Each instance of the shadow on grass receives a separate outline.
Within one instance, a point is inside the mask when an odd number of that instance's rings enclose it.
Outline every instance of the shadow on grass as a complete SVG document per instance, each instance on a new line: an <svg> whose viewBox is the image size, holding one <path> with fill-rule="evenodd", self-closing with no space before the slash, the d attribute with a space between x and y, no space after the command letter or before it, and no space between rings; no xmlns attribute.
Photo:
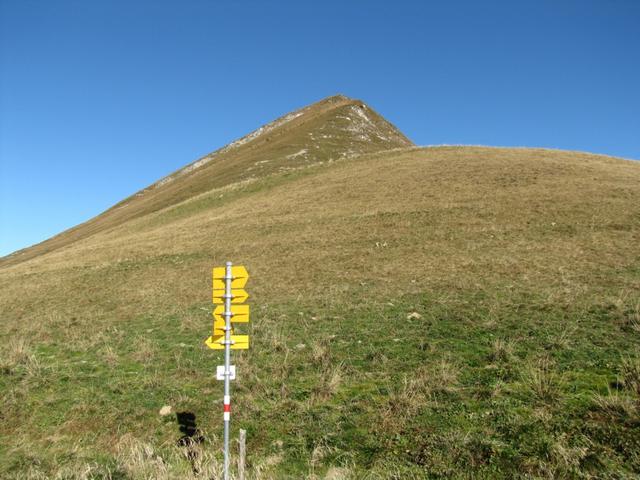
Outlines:
<svg viewBox="0 0 640 480"><path fill-rule="evenodd" d="M177 412L176 416L180 431L183 435L177 440L177 446L185 448L185 454L191 464L192 468L194 474L199 474L199 470L197 466L198 451L195 445L200 444L204 442L204 437L198 429L197 427L195 414L191 412Z"/></svg>

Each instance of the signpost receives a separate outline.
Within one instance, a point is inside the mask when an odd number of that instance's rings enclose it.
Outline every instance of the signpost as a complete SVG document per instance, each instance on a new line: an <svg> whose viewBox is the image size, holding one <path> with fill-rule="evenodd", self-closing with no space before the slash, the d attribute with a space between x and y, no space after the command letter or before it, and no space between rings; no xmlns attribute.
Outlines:
<svg viewBox="0 0 640 480"><path fill-rule="evenodd" d="M242 266L232 266L232 262L227 262L225 267L214 267L213 272L213 303L217 305L212 314L214 318L212 335L205 342L208 347L215 350L224 350L224 365L217 367L216 378L224 381L223 417L224 421L224 479L229 480L229 466L230 462L229 453L230 401L230 381L236 378L236 369L230 362L231 350L249 349L249 335L233 335L233 323L247 323L249 319L249 305L242 305L249 296L244 288L249 277L246 268Z"/></svg>

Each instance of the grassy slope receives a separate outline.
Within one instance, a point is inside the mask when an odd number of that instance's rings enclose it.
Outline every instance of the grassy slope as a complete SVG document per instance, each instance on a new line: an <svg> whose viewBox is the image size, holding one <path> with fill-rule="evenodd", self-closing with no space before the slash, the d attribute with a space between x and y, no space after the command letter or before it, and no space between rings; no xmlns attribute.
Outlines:
<svg viewBox="0 0 640 480"><path fill-rule="evenodd" d="M283 172L206 191L186 201L137 218L20 264L4 266L0 275L3 347L0 391L3 397L0 455L2 476L79 471L81 464L125 478L160 477L164 469L177 478L190 472L175 417L158 417L162 405L196 414L197 427L206 435L205 450L198 458L220 465L205 455L219 448L221 386L210 377L221 356L202 347L209 327L210 267L231 258L251 271L253 349L236 357L241 377L235 384L234 428L248 428L251 470L270 478L335 475L377 478L471 477L632 477L640 472L639 400L640 386L640 251L640 164L600 156L546 150L443 147L376 153Z"/></svg>
<svg viewBox="0 0 640 480"><path fill-rule="evenodd" d="M102 214L37 245L0 259L0 266L16 264L66 246L74 242L183 201L214 188L262 177L274 173L359 154L413 145L405 136L378 114L360 101L337 95L323 100L279 118L231 144L204 157L120 202Z"/></svg>

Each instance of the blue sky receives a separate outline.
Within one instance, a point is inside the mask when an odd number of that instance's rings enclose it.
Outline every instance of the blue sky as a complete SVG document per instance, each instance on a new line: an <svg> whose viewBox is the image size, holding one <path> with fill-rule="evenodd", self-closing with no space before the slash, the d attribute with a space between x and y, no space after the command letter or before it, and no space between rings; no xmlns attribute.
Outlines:
<svg viewBox="0 0 640 480"><path fill-rule="evenodd" d="M635 0L497 1L288 1L0 0L0 255L31 245L88 219L148 184L284 113L338 92L365 100L418 144L475 144L573 149L640 159L640 2Z"/></svg>

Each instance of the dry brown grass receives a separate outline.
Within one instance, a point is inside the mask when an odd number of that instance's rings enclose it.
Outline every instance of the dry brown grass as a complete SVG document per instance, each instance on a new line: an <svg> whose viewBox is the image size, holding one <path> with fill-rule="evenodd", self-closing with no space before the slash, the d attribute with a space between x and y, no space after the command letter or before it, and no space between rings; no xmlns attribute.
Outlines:
<svg viewBox="0 0 640 480"><path fill-rule="evenodd" d="M594 394L594 402L601 411L607 413L609 416L614 418L622 416L624 418L633 418L637 416L638 410L638 402L632 398L609 391L607 395Z"/></svg>
<svg viewBox="0 0 640 480"><path fill-rule="evenodd" d="M634 358L628 357L623 359L621 366L621 370L622 382L626 389L627 389L639 396L640 396L640 358Z"/></svg>
<svg viewBox="0 0 640 480"><path fill-rule="evenodd" d="M562 387L564 383L564 377L554 369L554 365L549 357L545 356L527 365L522 373L522 381L525 387L530 390L539 401L548 403L552 403L558 400L562 394Z"/></svg>
<svg viewBox="0 0 640 480"><path fill-rule="evenodd" d="M314 341L311 348L312 362L316 367L322 370L327 369L331 364L331 357L329 345L330 343L329 339L322 339L324 340Z"/></svg>
<svg viewBox="0 0 640 480"><path fill-rule="evenodd" d="M514 348L513 344L510 340L495 339L491 346L491 351L489 355L489 360L493 362L507 362L512 359Z"/></svg>
<svg viewBox="0 0 640 480"><path fill-rule="evenodd" d="M0 301L8 318L24 318L20 328L36 323L28 320L52 311L67 319L77 315L78 310L94 319L135 316L151 310L171 311L208 300L208 280L210 265L228 258L247 265L253 274L252 292L255 299L327 296L326 286L335 290L330 298L348 297L352 287L364 284L371 295L450 287L512 283L549 291L550 302L567 302L590 293L612 269L622 270L638 258L632 239L640 215L640 168L639 164L591 155L541 150L443 147L367 156L320 167L280 185L240 196L228 204L195 210L183 217L170 217L163 211L125 224L52 253L2 269ZM639 286L629 277L618 277L619 287L631 291ZM388 246L382 249L375 246L383 236Z"/></svg>
<svg viewBox="0 0 640 480"><path fill-rule="evenodd" d="M395 380L389 382L388 388L391 392L387 406L381 414L381 423L385 428L396 429L401 428L405 418L415 415L422 409L431 404L438 404L437 396L455 393L459 387L459 381L460 369L450 358L442 358L432 367L420 367L410 375L404 375L398 385Z"/></svg>
<svg viewBox="0 0 640 480"><path fill-rule="evenodd" d="M0 370L10 374L18 369L22 369L28 377L38 377L42 371L42 364L35 355L28 339L21 337L13 337L8 339L8 343L3 346L0 357Z"/></svg>
<svg viewBox="0 0 640 480"><path fill-rule="evenodd" d="M149 338L142 336L135 339L134 346L134 351L132 357L137 361L141 363L146 365L150 364L154 362L156 352L156 348L153 342Z"/></svg>
<svg viewBox="0 0 640 480"><path fill-rule="evenodd" d="M317 382L313 390L313 396L311 401L325 401L332 397L337 392L345 374L345 369L343 364L339 364L334 366L328 366L324 367L317 378Z"/></svg>

